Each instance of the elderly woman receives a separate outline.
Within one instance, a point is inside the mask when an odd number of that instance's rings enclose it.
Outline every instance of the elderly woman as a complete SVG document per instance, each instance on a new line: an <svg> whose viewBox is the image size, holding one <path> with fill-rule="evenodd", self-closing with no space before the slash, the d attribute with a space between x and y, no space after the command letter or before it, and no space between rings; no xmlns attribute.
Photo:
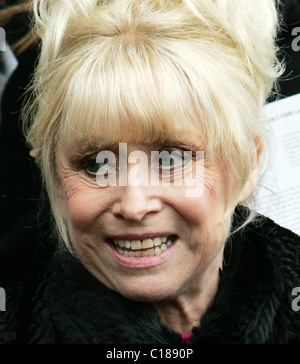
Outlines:
<svg viewBox="0 0 300 364"><path fill-rule="evenodd" d="M40 167L51 204L57 230L37 251L32 263L22 275L14 274L5 287L7 311L0 316L0 343L174 343L300 343L300 319L293 293L300 284L300 238L266 218L255 216L255 212L243 206L253 194L259 179L267 129L261 110L281 70L274 44L277 26L276 6L273 0L106 0L34 0L37 33L42 41L42 49L25 115L28 122L26 132L32 155Z"/></svg>

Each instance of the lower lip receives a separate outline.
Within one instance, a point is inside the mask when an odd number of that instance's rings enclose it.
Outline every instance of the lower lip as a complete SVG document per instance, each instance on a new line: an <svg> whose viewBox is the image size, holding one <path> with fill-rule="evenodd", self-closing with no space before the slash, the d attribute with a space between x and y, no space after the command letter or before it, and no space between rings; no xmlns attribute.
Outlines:
<svg viewBox="0 0 300 364"><path fill-rule="evenodd" d="M122 265L131 268L149 268L158 266L162 264L167 260L174 250L177 240L176 240L168 247L169 248L157 256L145 257L129 257L122 254L117 251L110 243L106 242L106 244L112 253L117 262Z"/></svg>

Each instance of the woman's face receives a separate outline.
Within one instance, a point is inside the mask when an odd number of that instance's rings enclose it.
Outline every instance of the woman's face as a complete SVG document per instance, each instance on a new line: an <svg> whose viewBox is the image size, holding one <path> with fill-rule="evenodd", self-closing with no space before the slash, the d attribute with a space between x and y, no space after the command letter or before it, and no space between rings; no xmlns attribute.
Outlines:
<svg viewBox="0 0 300 364"><path fill-rule="evenodd" d="M61 187L63 191L63 205L72 244L85 267L103 284L127 297L135 300L158 301L176 298L192 292L201 286L202 278L220 267L222 262L224 244L228 236L230 225L230 216L224 218L230 187L227 182L222 169L219 165L210 166L205 162L202 170L197 169L195 160L187 162L187 174L193 172L197 179L201 179L202 188L200 196L187 197L186 186L177 182L183 177L179 169L180 159L175 156L172 164L168 158L159 163L159 168L171 171L171 182L169 186L137 185L135 178L128 178L138 174L132 172L137 165L127 164L128 181L125 186L112 186L100 187L95 176L98 166L95 154L88 157L79 157L74 153L58 153L57 168ZM181 139L164 146L151 145L140 143L127 145L128 156L132 152L142 151L148 156L154 151L166 150L180 156L184 150L202 150L196 141L200 139L196 129L191 128L189 132L181 133ZM121 156L116 153L117 165ZM73 162L79 158L80 162Z"/></svg>

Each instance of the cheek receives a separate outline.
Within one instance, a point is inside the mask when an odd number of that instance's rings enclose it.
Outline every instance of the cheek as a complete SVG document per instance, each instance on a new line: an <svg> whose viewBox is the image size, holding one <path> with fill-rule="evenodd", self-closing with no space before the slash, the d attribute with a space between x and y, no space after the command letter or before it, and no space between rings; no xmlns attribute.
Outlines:
<svg viewBox="0 0 300 364"><path fill-rule="evenodd" d="M211 227L216 225L221 226L225 215L227 205L226 200L220 192L213 187L209 185L205 185L203 193L200 197L194 198L186 198L181 206L181 210L183 215L191 224L200 228Z"/></svg>
<svg viewBox="0 0 300 364"><path fill-rule="evenodd" d="M71 226L75 226L81 228L90 223L95 215L97 203L97 189L80 175L77 171L72 169L61 160L60 159L57 168L59 177L58 186L59 189L63 207L63 214L67 220L69 228Z"/></svg>
<svg viewBox="0 0 300 364"><path fill-rule="evenodd" d="M65 194L65 198L66 214L69 227L78 230L85 230L89 228L97 218L99 214L101 207L99 195L99 191L98 190L74 181L74 183L68 183L64 185ZM67 187L72 186L71 189Z"/></svg>
<svg viewBox="0 0 300 364"><path fill-rule="evenodd" d="M94 207L89 199L85 195L77 194L67 200L68 218L69 222L74 226L74 225L80 228L87 226L92 222L95 215Z"/></svg>
<svg viewBox="0 0 300 364"><path fill-rule="evenodd" d="M223 179L218 175L207 173L205 177L203 193L199 198L186 198L182 210L183 215L189 223L190 231L190 240L192 243L195 252L200 252L207 258L214 254L223 246L228 236L230 228L230 218L226 217L227 202L228 196L227 185Z"/></svg>

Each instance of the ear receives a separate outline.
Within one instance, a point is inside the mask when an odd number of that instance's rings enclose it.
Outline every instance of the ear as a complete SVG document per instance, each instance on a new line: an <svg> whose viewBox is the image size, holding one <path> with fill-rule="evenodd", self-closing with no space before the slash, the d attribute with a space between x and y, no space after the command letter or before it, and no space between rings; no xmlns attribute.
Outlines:
<svg viewBox="0 0 300 364"><path fill-rule="evenodd" d="M256 157L254 163L253 168L248 180L245 185L240 195L239 199L238 204L241 204L251 196L255 189L257 185L259 177L260 165L260 161L263 149L263 144L261 138L257 138L255 142L256 146Z"/></svg>

